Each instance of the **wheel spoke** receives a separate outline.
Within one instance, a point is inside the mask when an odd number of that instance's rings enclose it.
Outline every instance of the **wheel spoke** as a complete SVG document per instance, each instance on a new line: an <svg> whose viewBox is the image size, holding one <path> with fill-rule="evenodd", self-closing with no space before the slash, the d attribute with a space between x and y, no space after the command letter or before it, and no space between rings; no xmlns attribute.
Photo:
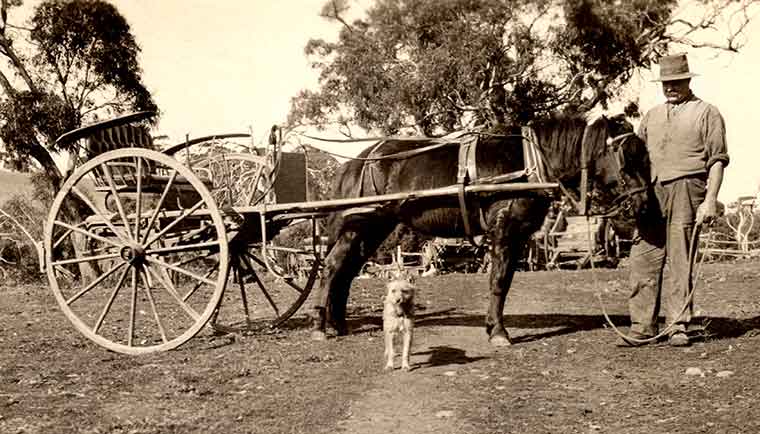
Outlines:
<svg viewBox="0 0 760 434"><path fill-rule="evenodd" d="M302 288L298 286L294 283L292 278L286 278L282 280L289 286L295 290L300 294L304 293L303 292L303 288Z"/></svg>
<svg viewBox="0 0 760 434"><path fill-rule="evenodd" d="M126 262L121 262L110 269L104 273L84 288L74 295L67 300L65 304L70 305L78 299L111 275L127 264Z"/></svg>
<svg viewBox="0 0 760 434"><path fill-rule="evenodd" d="M164 327L160 319L153 296L151 286L147 277L147 274L144 269L140 275L141 280L143 280L143 284L145 285L146 295L148 299L153 315L164 343L168 342L168 341Z"/></svg>
<svg viewBox="0 0 760 434"><path fill-rule="evenodd" d="M74 280L75 276L72 272L60 266L54 266L54 271L62 274L68 278Z"/></svg>
<svg viewBox="0 0 760 434"><path fill-rule="evenodd" d="M164 287L164 288L179 304L191 318L196 321L200 318L200 314L199 314L180 297L173 285L170 281L166 281L160 273L157 274L152 271L151 268L146 266L147 272Z"/></svg>
<svg viewBox="0 0 760 434"><path fill-rule="evenodd" d="M208 231L214 227L210 226L202 226L198 228L191 230L188 232L181 235L180 238L184 238L187 239L191 238Z"/></svg>
<svg viewBox="0 0 760 434"><path fill-rule="evenodd" d="M187 301L205 282L203 281L199 281L194 286L182 299L183 301ZM204 278L206 278L210 277L213 273L219 269L219 262L217 262L215 266L208 271L204 276Z"/></svg>
<svg viewBox="0 0 760 434"><path fill-rule="evenodd" d="M275 312L276 316L280 317L279 309L261 281L258 277L250 262L246 256L242 256L243 261L248 269L249 272L251 273L260 289L268 302ZM242 277L241 280L242 283Z"/></svg>
<svg viewBox="0 0 760 434"><path fill-rule="evenodd" d="M210 285L216 285L216 282L201 276L177 266L173 265L151 256L147 256L146 259L147 261L162 267L170 269L193 278L199 281L206 283Z"/></svg>
<svg viewBox="0 0 760 434"><path fill-rule="evenodd" d="M121 241L124 244L130 244L130 238L124 238L122 231L117 230L117 229L110 220L111 219L106 218L99 208L96 207L89 198L85 195L76 187L72 187L71 191L73 191L77 197L85 203L101 220Z"/></svg>
<svg viewBox="0 0 760 434"><path fill-rule="evenodd" d="M211 242L200 243L194 244L180 245L167 247L163 247L154 249L146 250L146 254L174 253L181 252L193 251L198 250L205 250L210 247L219 246L219 241L213 241Z"/></svg>
<svg viewBox="0 0 760 434"><path fill-rule="evenodd" d="M118 293L123 285L128 273L131 267L126 267L123 271L116 286L114 288L112 292L97 321L92 330L94 334L97 334Z"/></svg>
<svg viewBox="0 0 760 434"><path fill-rule="evenodd" d="M184 212L172 222L161 230L160 232L156 234L148 241L143 245L146 249L155 242L162 237L173 228L184 220L191 215L202 206L205 202L202 200L195 204L192 208Z"/></svg>
<svg viewBox="0 0 760 434"><path fill-rule="evenodd" d="M68 235L72 232L76 232L83 235L111 245L117 247L121 247L123 246L115 242L111 239L106 238L93 233L75 226L69 224L59 220L55 220L53 224L64 227L68 229L60 239L55 243L54 248Z"/></svg>
<svg viewBox="0 0 760 434"><path fill-rule="evenodd" d="M68 229L53 243L53 249L56 249L73 231L74 230ZM76 226L80 225L82 225L85 223L80 223ZM58 223L59 221L57 220L53 223Z"/></svg>
<svg viewBox="0 0 760 434"><path fill-rule="evenodd" d="M142 243L143 245L151 232L155 223L159 213L168 194L176 178L178 173L177 169L173 169L171 173L168 180L166 185L158 202L156 205L152 215L151 216L144 235L143 234Z"/></svg>
<svg viewBox="0 0 760 434"><path fill-rule="evenodd" d="M210 193L198 179L191 168L159 152L148 150L120 149L90 159L65 183L51 205L49 224L45 227L44 252L51 289L63 313L80 332L95 343L112 351L125 354L144 354L176 348L200 332L223 296L229 268L229 246L224 217ZM84 267L82 280L72 282L63 273L79 275L74 269L90 265L104 271L88 276ZM61 248L73 242L77 252L59 252ZM78 209L71 206L77 203L82 204ZM100 182L91 178L99 175Z"/></svg>
<svg viewBox="0 0 760 434"><path fill-rule="evenodd" d="M236 262L238 266L234 269L235 275L237 278L238 283L241 295L241 299L243 304L244 312L247 322L250 322L250 317L247 296L243 279L243 275L241 273L240 266L241 264L239 258Z"/></svg>
<svg viewBox="0 0 760 434"><path fill-rule="evenodd" d="M128 335L127 339L129 348L133 346L135 322L136 314L137 292L138 288L137 279L137 271L136 267L132 267L131 280L132 292L131 296L130 309L130 320L128 330Z"/></svg>
<svg viewBox="0 0 760 434"><path fill-rule="evenodd" d="M289 286L295 290L300 294L302 294L304 290L300 287L293 283L293 278L283 278L282 280ZM249 252L245 252L246 257L251 259L262 267L266 267L266 264L261 260L253 255ZM272 264L275 265L277 264Z"/></svg>
<svg viewBox="0 0 760 434"><path fill-rule="evenodd" d="M268 265L262 260L258 258L254 255L246 251L245 255L252 260L262 267L268 270L273 269L273 274L281 276L286 272L280 265L272 261L270 257L270 261L269 259L270 264ZM285 280L284 276L282 280Z"/></svg>
<svg viewBox="0 0 760 434"><path fill-rule="evenodd" d="M264 267L266 268L266 264L260 259L255 256L248 251L245 251L244 253L246 257L250 258L252 260L258 264L259 266Z"/></svg>
<svg viewBox="0 0 760 434"><path fill-rule="evenodd" d="M198 256L188 259L178 262L170 264L176 266L181 266L186 265L190 263L205 259L213 255L218 253L218 251L211 251L206 254L201 256Z"/></svg>
<svg viewBox="0 0 760 434"><path fill-rule="evenodd" d="M135 214L136 218L134 232L134 240L140 240L140 229L142 201L141 199L142 191L142 181L143 175L142 171L143 167L143 160L140 156L137 159L137 176Z"/></svg>
<svg viewBox="0 0 760 434"><path fill-rule="evenodd" d="M129 221L127 218L124 208L116 188L115 183L110 168L106 162L101 165L112 194L113 194L117 209L124 226L126 229L127 236L134 241L130 228Z"/></svg>
<svg viewBox="0 0 760 434"><path fill-rule="evenodd" d="M121 255L117 252L116 253L112 253L81 258L77 258L61 260L52 262L51 265L56 266L60 265L75 264L102 260L116 258Z"/></svg>

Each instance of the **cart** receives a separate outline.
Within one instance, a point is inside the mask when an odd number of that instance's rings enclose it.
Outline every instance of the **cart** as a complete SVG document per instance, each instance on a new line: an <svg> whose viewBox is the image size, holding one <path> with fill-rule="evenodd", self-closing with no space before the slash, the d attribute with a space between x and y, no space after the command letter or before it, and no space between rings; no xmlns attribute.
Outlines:
<svg viewBox="0 0 760 434"><path fill-rule="evenodd" d="M304 154L282 152L275 142L270 148L230 153L222 149L205 155L190 151L191 147L222 138L246 136L234 134L188 140L163 152L154 149L142 122L154 114L141 112L90 125L64 134L59 140L79 143L81 154L91 153L66 179L51 206L40 251L41 264L60 308L73 325L90 340L114 352L140 354L172 349L188 341L210 323L217 331L235 327L266 328L283 324L306 302L319 272L321 252L279 244L277 236L292 223L307 220L312 222L335 212L357 212L417 198L460 194L459 185L417 192L323 201L307 201ZM467 185L465 193L551 189L558 187L553 183ZM311 254L310 271L291 272L283 261L293 254Z"/></svg>
<svg viewBox="0 0 760 434"><path fill-rule="evenodd" d="M535 257L543 259L546 269L557 269L566 266L572 266L578 269L582 269L590 264L605 263L616 266L620 256L620 238L615 232L611 222L607 219L599 217L570 216L565 218L564 228L560 229L555 226L537 245L543 251Z"/></svg>
<svg viewBox="0 0 760 434"><path fill-rule="evenodd" d="M487 248L482 243L482 236L475 240L480 245L473 245L469 240L458 238L446 238L436 237L426 242L422 248L424 265L441 273L454 272L474 273L479 272L483 273L487 271L489 266L490 260Z"/></svg>

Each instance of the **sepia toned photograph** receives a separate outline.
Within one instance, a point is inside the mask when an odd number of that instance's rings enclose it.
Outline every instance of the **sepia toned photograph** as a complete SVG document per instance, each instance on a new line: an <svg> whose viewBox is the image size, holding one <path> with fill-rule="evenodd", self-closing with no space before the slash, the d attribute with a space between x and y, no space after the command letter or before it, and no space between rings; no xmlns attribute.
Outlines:
<svg viewBox="0 0 760 434"><path fill-rule="evenodd" d="M759 128L760 0L1 0L0 15L0 433L525 434L760 433L760 167Z"/></svg>

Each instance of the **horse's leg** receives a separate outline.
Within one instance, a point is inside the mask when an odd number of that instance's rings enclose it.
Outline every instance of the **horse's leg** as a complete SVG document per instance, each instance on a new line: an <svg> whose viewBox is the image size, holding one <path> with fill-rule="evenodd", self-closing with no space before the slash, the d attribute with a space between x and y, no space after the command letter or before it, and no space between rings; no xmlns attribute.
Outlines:
<svg viewBox="0 0 760 434"><path fill-rule="evenodd" d="M358 222L353 222L349 225L344 225L334 245L325 259L323 274L315 300L312 327L312 338L316 340L322 340L326 337L325 333L326 323L329 319L338 335L344 335L348 332L346 322L346 307L351 283L369 257L373 255L381 244L393 230L396 225L395 221L391 223L371 219Z"/></svg>
<svg viewBox="0 0 760 434"><path fill-rule="evenodd" d="M509 201L505 206L496 210L489 229L489 233L492 244L491 249L491 270L489 279L490 297L489 308L486 320L486 331L489 336L489 342L495 346L511 346L511 341L504 325L503 312L507 294L510 288L517 266L529 237L537 228L535 223L536 215L541 215L541 208L528 199L515 199Z"/></svg>

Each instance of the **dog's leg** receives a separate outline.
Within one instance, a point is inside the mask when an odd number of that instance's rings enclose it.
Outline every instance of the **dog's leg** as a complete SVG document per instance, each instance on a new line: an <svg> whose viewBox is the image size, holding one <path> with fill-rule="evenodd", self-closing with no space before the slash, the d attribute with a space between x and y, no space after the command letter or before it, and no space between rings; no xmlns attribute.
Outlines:
<svg viewBox="0 0 760 434"><path fill-rule="evenodd" d="M412 342L413 332L412 328L413 326L410 320L407 320L405 326L403 337L402 360L401 368L408 371L411 369L410 364L410 350Z"/></svg>
<svg viewBox="0 0 760 434"><path fill-rule="evenodd" d="M390 370L394 369L394 355L395 357L394 350L394 333L386 329L385 336L385 354L386 362L385 369Z"/></svg>

